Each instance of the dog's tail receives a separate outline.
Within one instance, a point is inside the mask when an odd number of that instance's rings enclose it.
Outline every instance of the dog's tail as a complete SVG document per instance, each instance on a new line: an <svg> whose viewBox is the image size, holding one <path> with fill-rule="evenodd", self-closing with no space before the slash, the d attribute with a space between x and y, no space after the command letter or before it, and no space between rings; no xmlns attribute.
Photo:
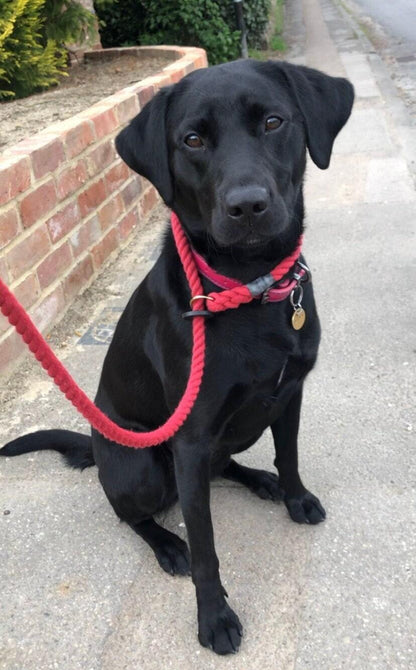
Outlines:
<svg viewBox="0 0 416 670"><path fill-rule="evenodd" d="M74 468L78 468L82 470L95 464L92 449L92 441L90 436L66 430L41 430L20 437L6 444L0 451L0 456L10 457L41 450L53 450L57 451L63 455L67 463Z"/></svg>

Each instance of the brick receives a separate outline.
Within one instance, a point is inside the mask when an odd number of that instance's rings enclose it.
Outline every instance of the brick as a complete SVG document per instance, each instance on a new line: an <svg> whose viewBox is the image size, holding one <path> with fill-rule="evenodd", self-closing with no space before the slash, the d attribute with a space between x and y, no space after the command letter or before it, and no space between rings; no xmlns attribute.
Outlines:
<svg viewBox="0 0 416 670"><path fill-rule="evenodd" d="M125 209L127 210L135 200L139 197L142 190L142 182L140 177L135 177L126 184L126 185L120 192L124 205Z"/></svg>
<svg viewBox="0 0 416 670"><path fill-rule="evenodd" d="M52 179L51 180L37 188L26 196L20 203L20 211L22 224L26 228L31 226L53 209L57 202L55 185Z"/></svg>
<svg viewBox="0 0 416 670"><path fill-rule="evenodd" d="M195 70L195 65L193 61L194 60L186 60L184 63L184 67L186 75Z"/></svg>
<svg viewBox="0 0 416 670"><path fill-rule="evenodd" d="M82 223L70 236L70 243L74 257L77 257L97 243L100 238L102 233L99 221L98 216L94 216L87 221Z"/></svg>
<svg viewBox="0 0 416 670"><path fill-rule="evenodd" d="M53 215L46 223L50 238L53 244L57 242L74 228L81 221L81 217L77 201L72 201Z"/></svg>
<svg viewBox="0 0 416 670"><path fill-rule="evenodd" d="M94 177L105 167L111 164L117 157L113 140L109 140L104 142L87 154L87 159L88 170L90 177Z"/></svg>
<svg viewBox="0 0 416 670"><path fill-rule="evenodd" d="M28 189L31 183L30 168L30 161L28 157L14 156L4 156L0 162L0 206L11 200L20 193Z"/></svg>
<svg viewBox="0 0 416 670"><path fill-rule="evenodd" d="M136 226L139 221L139 213L137 208L133 208L133 210L126 215L120 222L118 225L119 232L119 236L121 240L126 240L135 226Z"/></svg>
<svg viewBox="0 0 416 670"><path fill-rule="evenodd" d="M157 203L160 197L154 187L150 187L144 194L140 199L139 208L140 216L140 220L146 217Z"/></svg>
<svg viewBox="0 0 416 670"><path fill-rule="evenodd" d="M43 227L36 229L28 236L10 250L6 255L6 259L10 276L13 280L21 277L23 273L27 271L35 265L44 257L47 255L50 249L50 241L46 229Z"/></svg>
<svg viewBox="0 0 416 670"><path fill-rule="evenodd" d="M13 288L13 292L17 299L23 306L26 310L34 304L38 298L40 294L40 289L36 274L35 273L31 273L22 280L18 285Z"/></svg>
<svg viewBox="0 0 416 670"><path fill-rule="evenodd" d="M145 178L141 176L139 176L139 178L141 186L141 192L143 192L143 193L149 188L152 186L151 182L149 181Z"/></svg>
<svg viewBox="0 0 416 670"><path fill-rule="evenodd" d="M0 258L0 278L4 283L8 284L9 282L9 275L7 267L5 258Z"/></svg>
<svg viewBox="0 0 416 670"><path fill-rule="evenodd" d="M42 332L51 327L57 319L58 317L62 315L65 305L64 296L62 286L58 286L46 296L43 299L38 305L31 310L31 317L38 329Z"/></svg>
<svg viewBox="0 0 416 670"><path fill-rule="evenodd" d="M178 83L186 74L186 69L183 67L179 68L175 66L175 69L166 68L165 71L169 70L169 74L170 82L173 83Z"/></svg>
<svg viewBox="0 0 416 670"><path fill-rule="evenodd" d="M90 255L88 255L78 262L78 263L71 271L65 279L63 283L64 297L67 304L73 300L76 295L80 293L81 290L87 286L94 273L94 269L92 259Z"/></svg>
<svg viewBox="0 0 416 670"><path fill-rule="evenodd" d="M114 226L124 211L123 202L122 198L120 194L117 194L108 201L98 212L98 217L100 222L101 228L103 231L107 230L110 226Z"/></svg>
<svg viewBox="0 0 416 670"><path fill-rule="evenodd" d="M9 209L1 214L0 215L0 249L5 246L14 239L19 229L18 216L16 208L14 206Z"/></svg>
<svg viewBox="0 0 416 670"><path fill-rule="evenodd" d="M54 171L66 160L63 143L60 139L54 139L42 147L33 150L31 153L32 164L35 177L37 180L49 173Z"/></svg>
<svg viewBox="0 0 416 670"><path fill-rule="evenodd" d="M155 93L161 89L162 88L170 85L171 83L171 79L169 75L167 74L160 74L162 75L157 75L154 77L154 81L153 85Z"/></svg>
<svg viewBox="0 0 416 670"><path fill-rule="evenodd" d="M72 258L71 248L69 242L67 241L59 247L53 250L40 264L37 269L37 274L40 286L43 291L46 288L58 278L62 275L64 270L71 264Z"/></svg>
<svg viewBox="0 0 416 670"><path fill-rule="evenodd" d="M84 112L83 114L88 113L92 122L93 122L97 139L100 139L109 134L116 129L119 125L117 117L113 109L107 109L102 111L97 110L97 112Z"/></svg>
<svg viewBox="0 0 416 670"><path fill-rule="evenodd" d="M81 214L83 218L95 210L106 198L107 194L106 185L103 178L92 184L78 196L78 201Z"/></svg>
<svg viewBox="0 0 416 670"><path fill-rule="evenodd" d="M195 68L196 69L204 68L208 66L207 60L205 55L201 55L195 59L194 58Z"/></svg>
<svg viewBox="0 0 416 670"><path fill-rule="evenodd" d="M57 193L59 200L63 200L74 193L84 184L87 179L87 170L85 162L82 158L81 160L64 170L56 177Z"/></svg>
<svg viewBox="0 0 416 670"><path fill-rule="evenodd" d="M93 248L91 252L94 264L94 269L99 269L103 264L108 257L118 246L118 232L116 229L112 228L100 242Z"/></svg>
<svg viewBox="0 0 416 670"><path fill-rule="evenodd" d="M26 309L31 303L32 305L34 301L30 302L25 298L25 294L21 292L25 287L20 288L20 284L18 287L12 289L17 298L23 305ZM6 274L6 265L4 260L2 261L0 259L0 278L9 286L8 276ZM0 313L0 335L2 335L10 326L8 319ZM2 270L2 262L4 263L4 276Z"/></svg>
<svg viewBox="0 0 416 670"><path fill-rule="evenodd" d="M68 157L68 158L72 158L78 155L88 146L95 141L95 134L93 126L89 120L86 120L79 123L73 128L67 131L65 137L65 145Z"/></svg>
<svg viewBox="0 0 416 670"><path fill-rule="evenodd" d="M129 170L126 164L120 160L111 168L106 172L105 177L108 192L111 193L120 188L124 183L129 176Z"/></svg>
<svg viewBox="0 0 416 670"><path fill-rule="evenodd" d="M153 85L147 85L145 86L144 86L138 90L138 96L141 110L154 96L155 91L154 90Z"/></svg>
<svg viewBox="0 0 416 670"><path fill-rule="evenodd" d="M136 116L140 110L138 97L136 95L132 95L119 103L117 106L117 114L120 124L126 123Z"/></svg>
<svg viewBox="0 0 416 670"><path fill-rule="evenodd" d="M11 328L9 321L0 313L0 336L1 336L10 328ZM0 375L1 373L1 368L0 370Z"/></svg>
<svg viewBox="0 0 416 670"><path fill-rule="evenodd" d="M0 372L3 373L7 370L11 370L16 365L17 361L24 352L29 351L21 338L13 328L10 333L0 344Z"/></svg>

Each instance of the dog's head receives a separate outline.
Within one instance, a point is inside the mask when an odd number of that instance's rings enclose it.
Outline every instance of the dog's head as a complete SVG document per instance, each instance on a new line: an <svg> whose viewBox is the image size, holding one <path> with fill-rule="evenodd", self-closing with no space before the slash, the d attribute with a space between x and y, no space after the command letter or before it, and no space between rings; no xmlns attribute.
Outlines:
<svg viewBox="0 0 416 670"><path fill-rule="evenodd" d="M276 239L283 239L295 219L301 227L302 187L307 147L313 161L323 170L328 167L335 138L349 117L353 101L353 88L346 79L331 77L315 70L282 62L238 61L206 69L195 71L173 86L160 91L116 138L118 153L130 167L153 183L168 206L174 209L191 235L209 237L211 242L222 248L239 247L248 250L263 248Z"/></svg>

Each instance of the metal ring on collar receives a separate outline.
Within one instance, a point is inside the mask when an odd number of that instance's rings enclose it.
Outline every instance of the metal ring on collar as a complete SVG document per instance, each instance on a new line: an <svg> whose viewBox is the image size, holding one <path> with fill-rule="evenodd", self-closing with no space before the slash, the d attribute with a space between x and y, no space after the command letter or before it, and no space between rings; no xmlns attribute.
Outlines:
<svg viewBox="0 0 416 670"><path fill-rule="evenodd" d="M290 302L293 308L294 309L298 308L302 305L301 304L303 297L303 288L301 284L298 284L293 290L290 295ZM294 296L296 291L300 291L296 301L295 300Z"/></svg>
<svg viewBox="0 0 416 670"><path fill-rule="evenodd" d="M303 263L298 260L297 265L303 270L304 270L306 277L305 275L302 279L302 283L306 283L311 281L312 279L312 273L310 269L307 265Z"/></svg>
<svg viewBox="0 0 416 670"><path fill-rule="evenodd" d="M214 298L210 296L202 295L194 295L190 300L190 306L192 307L193 302L198 299L213 300L214 300Z"/></svg>

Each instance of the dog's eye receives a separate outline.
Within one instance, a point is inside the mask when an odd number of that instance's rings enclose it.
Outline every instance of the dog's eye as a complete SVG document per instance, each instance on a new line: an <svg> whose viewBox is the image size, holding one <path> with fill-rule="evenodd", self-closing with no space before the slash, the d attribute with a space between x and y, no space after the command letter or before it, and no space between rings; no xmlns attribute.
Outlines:
<svg viewBox="0 0 416 670"><path fill-rule="evenodd" d="M203 146L203 142L201 138L195 133L189 133L185 138L185 142L189 147L194 148L200 148Z"/></svg>
<svg viewBox="0 0 416 670"><path fill-rule="evenodd" d="M282 119L276 116L270 116L272 117L268 117L265 123L265 130L267 131L271 131L276 129L279 128L283 121Z"/></svg>

